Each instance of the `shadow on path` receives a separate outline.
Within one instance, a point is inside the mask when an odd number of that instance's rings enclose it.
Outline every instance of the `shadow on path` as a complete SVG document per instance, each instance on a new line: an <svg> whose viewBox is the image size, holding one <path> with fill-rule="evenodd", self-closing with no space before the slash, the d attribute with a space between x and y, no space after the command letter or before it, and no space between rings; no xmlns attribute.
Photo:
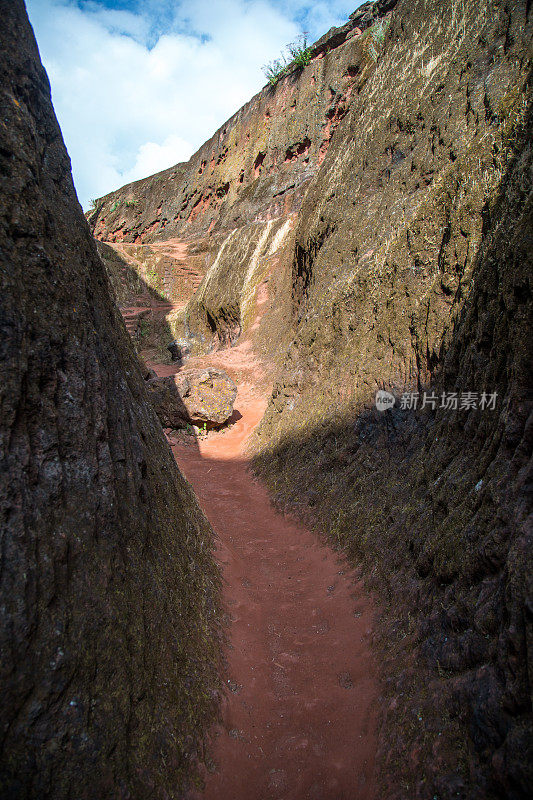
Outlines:
<svg viewBox="0 0 533 800"><path fill-rule="evenodd" d="M374 608L350 567L308 530L272 507L265 488L253 477L242 451L247 439L263 415L266 402L241 386L236 403L235 424L199 440L198 449L178 444L172 448L180 468L194 488L199 501L217 535L217 557L225 578L224 598L231 622L228 655L227 695L224 701L222 725L213 732L213 772L206 774L206 789L189 797L207 800L270 800L275 797L286 800L355 798L369 800L374 797L377 701L380 689L370 647Z"/></svg>

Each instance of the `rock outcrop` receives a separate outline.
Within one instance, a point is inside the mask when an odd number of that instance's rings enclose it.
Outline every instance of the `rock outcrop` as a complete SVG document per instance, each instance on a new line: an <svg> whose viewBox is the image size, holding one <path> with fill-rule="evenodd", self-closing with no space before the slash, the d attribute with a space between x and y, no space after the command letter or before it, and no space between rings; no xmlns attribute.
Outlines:
<svg viewBox="0 0 533 800"><path fill-rule="evenodd" d="M218 575L212 556L212 533L187 483L181 477L149 399L137 359L111 295L108 280L74 192L68 158L50 101L50 91L22 0L0 0L1 104L0 308L2 380L0 384L0 506L2 535L0 627L0 794L3 798L65 800L72 798L178 798L202 752L202 731L216 713L218 685Z"/></svg>
<svg viewBox="0 0 533 800"><path fill-rule="evenodd" d="M180 428L193 423L208 423L220 425L226 422L233 414L233 406L237 393L237 389L232 379L222 370L208 369L190 369L182 370L177 374L166 377L155 377L147 381L150 399L163 426L174 428Z"/></svg>
<svg viewBox="0 0 533 800"><path fill-rule="evenodd" d="M365 4L343 28L331 31L314 47L312 63L259 93L208 141L190 161L102 198L90 219L99 239L155 242L171 236L183 241L191 254L204 253L207 271L193 298L169 320L173 333L199 349L231 345L246 336L271 364L275 387L257 439L256 467L280 502L307 516L365 570L387 607L382 633L390 652L384 667L390 686L382 735L383 760L391 777L385 795L406 800L462 797L471 800L529 797L532 783L527 748L531 738L531 418L532 398L531 127L532 5L526 0L473 3L402 0ZM394 408L380 415L373 407L377 390L386 390L398 398ZM457 409L441 400L453 394L459 399Z"/></svg>

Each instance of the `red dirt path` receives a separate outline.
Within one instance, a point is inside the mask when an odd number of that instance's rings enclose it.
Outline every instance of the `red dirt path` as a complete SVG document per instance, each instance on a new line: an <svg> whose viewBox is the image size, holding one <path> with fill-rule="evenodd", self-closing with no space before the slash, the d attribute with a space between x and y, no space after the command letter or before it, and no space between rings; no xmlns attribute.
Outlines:
<svg viewBox="0 0 533 800"><path fill-rule="evenodd" d="M205 791L191 794L191 800L374 800L375 794L374 772L378 683L370 647L373 607L348 566L306 529L274 509L263 486L253 477L243 452L247 438L264 413L266 403L250 383L240 382L235 407L243 417L225 431L211 432L194 446L182 443L172 446L177 462L192 486L217 535L217 557L225 575L224 600L231 617L227 696L223 704L223 724L214 731L212 748L215 770L205 775ZM241 367L252 374L253 360L246 343L210 357L209 362L242 377ZM153 365L160 375L178 371L173 367Z"/></svg>

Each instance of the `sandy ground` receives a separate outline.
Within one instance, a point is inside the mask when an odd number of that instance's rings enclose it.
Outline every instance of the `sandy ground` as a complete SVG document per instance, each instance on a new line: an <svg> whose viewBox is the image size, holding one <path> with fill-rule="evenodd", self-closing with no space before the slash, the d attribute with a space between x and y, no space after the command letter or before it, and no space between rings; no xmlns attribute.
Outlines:
<svg viewBox="0 0 533 800"><path fill-rule="evenodd" d="M234 425L185 444L168 434L178 464L192 486L216 533L218 559L224 574L224 600L231 619L229 634L227 693L222 709L223 723L212 732L212 768L205 773L205 790L191 794L191 800L370 800L375 797L374 768L375 764L377 699L380 689L370 647L373 606L348 566L316 536L273 507L263 486L253 477L244 454L247 439L265 411L267 394L256 389L263 376L248 342L200 360L202 364L225 368L239 383ZM160 375L178 371L174 366L153 365ZM185 367L198 366L199 359L190 360Z"/></svg>

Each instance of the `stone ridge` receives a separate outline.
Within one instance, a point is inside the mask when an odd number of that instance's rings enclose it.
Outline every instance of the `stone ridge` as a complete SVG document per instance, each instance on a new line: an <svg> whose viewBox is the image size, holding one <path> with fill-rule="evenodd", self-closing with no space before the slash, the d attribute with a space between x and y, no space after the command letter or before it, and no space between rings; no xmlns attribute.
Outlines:
<svg viewBox="0 0 533 800"><path fill-rule="evenodd" d="M399 0L379 0L376 2L368 2L363 4L354 12L350 16L348 22L344 25L336 28L332 28L311 46L311 52L313 57L337 47L345 42L352 32L357 33L356 29L362 32L388 13L394 8Z"/></svg>
<svg viewBox="0 0 533 800"><path fill-rule="evenodd" d="M353 62L353 43L364 29L393 8L396 0L379 0L374 3L366 3L343 28L333 29L313 46L314 58L306 68L292 71L274 87L266 86L225 123L191 158L187 164L179 164L145 179L134 182L96 201L95 210L87 215L91 228L98 239L110 242L146 243L174 237L189 239L256 221L262 221L290 214L300 208L305 188L323 161L333 132L344 112L358 67Z"/></svg>

